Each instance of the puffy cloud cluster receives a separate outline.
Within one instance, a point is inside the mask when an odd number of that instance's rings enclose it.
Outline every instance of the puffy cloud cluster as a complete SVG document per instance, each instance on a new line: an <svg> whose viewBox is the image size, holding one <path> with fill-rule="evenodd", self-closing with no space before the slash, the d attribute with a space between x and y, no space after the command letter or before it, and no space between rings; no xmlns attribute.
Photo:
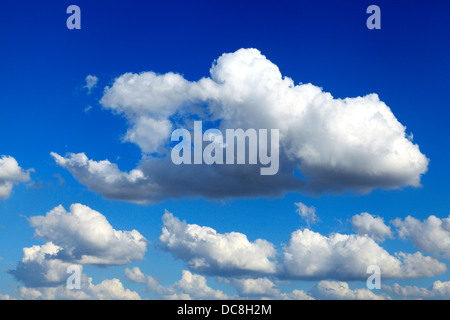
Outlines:
<svg viewBox="0 0 450 320"><path fill-rule="evenodd" d="M318 280L328 279L339 280L367 280L367 266L376 265L380 267L384 279L400 278L404 279L428 277L443 273L447 271L446 265L431 257L425 256L419 251L413 254L400 252L392 255L383 248L373 239L365 235L332 233L329 237L306 228L294 231L289 240L278 252L273 244L260 238L251 243L244 234L233 232L221 234L209 227L189 224L176 218L170 213L166 212L163 217L163 225L160 241L165 250L169 251L174 257L185 261L191 270L204 274L237 277L244 277L266 275L289 279Z"/></svg>
<svg viewBox="0 0 450 320"><path fill-rule="evenodd" d="M392 223L398 228L399 237L410 239L415 246L424 252L431 252L437 255L441 254L445 257L450 259L450 216L446 218L441 219L433 215L426 218L423 222L413 217L409 216L403 220L399 218L395 219Z"/></svg>
<svg viewBox="0 0 450 320"><path fill-rule="evenodd" d="M8 156L0 156L0 199L5 199L9 197L11 193L13 186L18 183L22 182L26 182L30 180L29 172L22 169L19 165L15 158Z"/></svg>
<svg viewBox="0 0 450 320"><path fill-rule="evenodd" d="M218 233L212 228L191 224L181 221L170 213L166 212L163 216L163 224L162 233L159 239L165 249L171 252L175 258L181 259L187 262L190 268L195 271L207 274L226 275L243 275L264 273L265 274L273 274L276 270L276 266L273 260L276 252L274 246L267 241L260 239L250 242L244 234L236 232L232 232L223 234Z"/></svg>
<svg viewBox="0 0 450 320"><path fill-rule="evenodd" d="M162 299L233 299L240 298L305 299L391 299L385 293L378 294L365 288L352 288L346 281L366 281L368 265L379 265L382 279L412 279L435 276L447 271L446 265L433 258L418 252L412 254L401 252L390 254L365 232L361 234L345 234L333 233L327 236L306 228L292 232L289 241L278 250L272 243L261 239L250 242L244 234L236 232L220 233L209 227L185 223L166 211L164 215L160 243L164 249L185 262L190 269L182 272L181 279L168 286L162 285L156 278L145 274L137 267L125 270L125 276L130 281L144 284L147 290L153 292ZM17 289L18 297L25 299L140 299L138 293L125 289L119 279L105 280L95 286L86 275L82 273L82 290L69 290L65 285L68 266L75 263L84 263L108 265L113 264L123 264L142 259L146 246L146 240L136 231L118 231L113 229L103 215L83 205L75 204L67 211L59 205L45 215L28 218L35 231L36 237L48 240L45 244L23 249L23 257L15 269L8 271L26 285ZM449 287L447 282L436 281L430 289L411 286L403 287L397 284L382 287L387 291L406 298L429 298L448 299ZM318 281L307 291L297 289L290 292L282 292L276 283L281 279ZM236 296L208 286L205 275L221 276L220 280L236 288ZM363 214L357 216L377 223L381 220ZM109 252L110 247L117 248L117 252ZM3 294L4 299L13 298Z"/></svg>
<svg viewBox="0 0 450 320"><path fill-rule="evenodd" d="M75 204L70 207L70 211L66 211L61 205L50 211L44 216L35 216L29 218L30 225L35 228L35 236L47 241L43 246L37 245L23 249L23 257L14 270L7 271L28 287L54 287L65 284L68 276L67 269L70 265L77 265L81 268L81 264L89 264L105 266L110 265L123 265L136 260L141 260L146 252L147 241L137 230L126 231L115 230L101 213L81 204ZM85 283L87 281L86 275L82 274Z"/></svg>
<svg viewBox="0 0 450 320"><path fill-rule="evenodd" d="M256 49L241 49L233 53L226 53L217 59L210 70L210 76L196 81L189 81L177 73L158 74L153 72L126 73L116 79L111 87L107 87L101 101L103 107L123 116L130 126L123 139L138 145L145 155L137 169L139 179L132 174L120 172L116 165L108 162L88 160L76 161L85 154L62 156L52 154L58 164L66 168L82 183L92 190L102 193L105 197L138 202L155 201L169 197L196 196L215 198L246 196L275 195L288 191L315 192L353 190L364 193L376 188L392 189L407 186L420 186L420 176L427 171L428 160L408 138L404 127L396 118L388 106L375 94L352 98L338 99L313 84L295 84L293 80L283 76L277 66L270 61ZM192 129L192 120L200 118L210 126L217 127L223 132L227 129L280 129L280 169L277 175L261 177L258 169L251 165L179 166L172 164L168 155L171 130L182 127ZM305 179L295 178L294 173L298 168Z"/></svg>

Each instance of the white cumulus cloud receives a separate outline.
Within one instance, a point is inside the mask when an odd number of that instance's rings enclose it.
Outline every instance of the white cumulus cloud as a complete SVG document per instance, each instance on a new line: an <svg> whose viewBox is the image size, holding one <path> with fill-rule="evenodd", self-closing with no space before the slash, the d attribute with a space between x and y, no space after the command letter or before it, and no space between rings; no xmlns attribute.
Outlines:
<svg viewBox="0 0 450 320"><path fill-rule="evenodd" d="M278 67L255 49L241 49L233 53L225 53L216 60L210 70L210 76L196 81L189 81L177 73L158 74L154 72L126 73L117 78L110 87L106 87L101 102L104 108L124 117L129 127L123 139L138 145L144 154L138 169L142 174L141 179L127 179L127 173L120 173L116 166L111 170L96 171L91 168L99 161L77 165L72 154L65 158L54 153L57 163L69 170L78 180L92 190L102 193L105 197L138 202L155 201L169 197L198 196L209 198L272 195L278 195L288 191L320 193L325 191L340 192L351 189L365 194L376 188L393 189L408 186L420 186L420 176L427 171L428 160L408 137L405 126L398 121L388 106L375 94L343 99L335 98L329 93L312 84L295 84L293 80L282 75ZM191 129L193 119L202 118L206 124L218 127L223 133L225 129L280 129L280 169L277 175L260 177L259 166L243 165L192 166L188 167L172 165L169 155L171 130L181 127ZM295 169L299 169L306 179L294 178ZM110 174L122 176L122 179L111 179ZM131 190L136 190L134 198L130 196ZM190 184L188 189L179 187ZM150 154L159 153L156 157Z"/></svg>

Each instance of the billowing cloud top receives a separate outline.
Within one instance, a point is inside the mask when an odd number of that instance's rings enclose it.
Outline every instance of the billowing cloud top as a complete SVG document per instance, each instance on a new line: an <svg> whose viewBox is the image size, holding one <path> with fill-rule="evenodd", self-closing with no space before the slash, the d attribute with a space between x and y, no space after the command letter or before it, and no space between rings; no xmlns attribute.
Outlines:
<svg viewBox="0 0 450 320"><path fill-rule="evenodd" d="M79 160L84 154L61 156L53 154L58 164L66 168L85 185L109 198L140 202L155 201L169 197L200 196L207 198L218 198L242 196L276 195L288 191L320 193L326 191L339 192L350 190L366 193L376 188L391 189L406 186L420 186L420 176L427 171L428 159L406 135L405 128L396 118L389 107L375 94L352 98L338 99L313 84L295 84L293 80L282 75L278 67L270 61L256 49L241 49L233 53L225 53L215 61L210 71L210 76L196 81L189 81L179 74L174 73L160 74L145 72L138 74L126 73L116 79L111 87L107 87L101 101L103 107L123 116L129 125L123 140L137 144L144 154L139 167L129 174L121 172L114 164L86 159L82 164ZM223 133L225 129L280 129L280 169L277 175L260 177L258 169L248 165L178 166L171 163L167 150L170 145L170 133L177 128L191 128L194 119L200 119L209 126L218 127ZM304 179L294 178L294 172L299 169ZM138 179L131 179L136 172L140 172Z"/></svg>

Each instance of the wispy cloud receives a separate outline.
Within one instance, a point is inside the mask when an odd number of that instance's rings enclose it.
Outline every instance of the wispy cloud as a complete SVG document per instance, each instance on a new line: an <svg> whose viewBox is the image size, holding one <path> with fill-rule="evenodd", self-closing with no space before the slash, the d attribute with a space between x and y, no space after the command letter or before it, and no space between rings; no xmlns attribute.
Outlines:
<svg viewBox="0 0 450 320"><path fill-rule="evenodd" d="M98 83L98 77L94 75L88 75L87 77L86 75L85 81L86 83L84 87L85 88L88 90L88 94L89 94L93 91L91 90L96 87Z"/></svg>

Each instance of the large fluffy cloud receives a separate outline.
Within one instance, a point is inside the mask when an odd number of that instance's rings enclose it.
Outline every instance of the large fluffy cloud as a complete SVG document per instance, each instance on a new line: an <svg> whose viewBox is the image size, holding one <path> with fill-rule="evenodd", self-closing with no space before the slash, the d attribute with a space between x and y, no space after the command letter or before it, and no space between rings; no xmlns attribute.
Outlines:
<svg viewBox="0 0 450 320"><path fill-rule="evenodd" d="M29 181L30 177L28 171L24 171L19 165L15 158L8 156L0 156L0 199L5 199L9 197L11 193L13 186L18 183L23 182Z"/></svg>
<svg viewBox="0 0 450 320"><path fill-rule="evenodd" d="M409 238L413 243L416 246L423 252L431 252L437 255L441 254L445 257L450 259L450 216L442 219L432 215L423 221L423 222L413 217L409 216L403 220L399 218L396 219L392 222L398 229L399 236L403 238Z"/></svg>
<svg viewBox="0 0 450 320"><path fill-rule="evenodd" d="M212 228L191 224L181 221L170 213L166 212L163 217L164 224L160 240L166 250L170 251L175 257L186 261L192 270L206 274L227 275L272 274L276 272L276 266L273 260L276 252L274 246L267 241L260 239L250 242L244 234L236 232L232 232L223 234L218 233Z"/></svg>
<svg viewBox="0 0 450 320"><path fill-rule="evenodd" d="M138 145L145 154L138 169L138 179L131 173L122 173L113 163L89 160L76 161L85 154L62 156L53 154L58 164L68 169L81 183L109 198L140 202L153 201L168 197L193 196L216 198L244 196L277 195L286 191L304 191L313 192L353 190L364 193L378 187L388 189L420 185L420 176L427 171L428 160L407 137L404 126L398 121L388 106L375 94L352 98L338 99L313 84L295 84L293 80L283 76L277 66L270 61L256 49L241 49L233 53L224 54L217 59L210 70L210 76L196 81L189 81L177 73L158 74L153 72L144 72L139 74L127 73L117 78L111 87L107 87L101 101L103 107L125 117L129 127L123 139ZM280 170L276 176L259 176L259 166L250 165L178 166L172 164L168 155L171 130L181 127L191 129L194 119L202 119L206 126L218 127L223 133L225 129L280 129ZM294 177L294 173L298 168L305 179ZM130 190L136 190L134 198Z"/></svg>

